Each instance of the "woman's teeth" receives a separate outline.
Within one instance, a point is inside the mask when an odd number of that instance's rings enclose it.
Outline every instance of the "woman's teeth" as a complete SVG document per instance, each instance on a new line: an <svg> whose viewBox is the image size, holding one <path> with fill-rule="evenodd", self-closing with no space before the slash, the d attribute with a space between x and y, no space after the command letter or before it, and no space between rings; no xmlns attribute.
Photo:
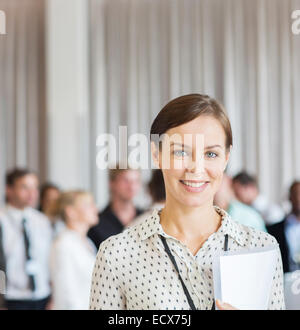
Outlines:
<svg viewBox="0 0 300 330"><path fill-rule="evenodd" d="M188 186L198 188L205 184L207 182L203 182L199 183L201 182L196 183L194 182L184 181L182 180L181 182Z"/></svg>

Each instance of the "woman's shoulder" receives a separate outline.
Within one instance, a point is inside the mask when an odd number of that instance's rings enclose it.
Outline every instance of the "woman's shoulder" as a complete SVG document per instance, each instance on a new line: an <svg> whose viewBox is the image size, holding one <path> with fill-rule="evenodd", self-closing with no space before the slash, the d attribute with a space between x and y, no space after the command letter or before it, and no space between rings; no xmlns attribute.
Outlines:
<svg viewBox="0 0 300 330"><path fill-rule="evenodd" d="M141 221L125 229L119 234L111 236L101 243L101 244L98 250L102 252L109 251L109 253L120 253L120 251L125 252L137 248L141 243L142 235L145 230L145 227L150 228L152 227L152 223L155 219L155 214L159 211L153 210L146 218Z"/></svg>
<svg viewBox="0 0 300 330"><path fill-rule="evenodd" d="M235 218L230 215L224 210L218 207L215 207L216 211L222 216L223 222L222 226L224 231L225 231L233 237L239 242L239 244L247 248L263 247L270 246L278 244L275 238L266 232L256 228L238 222Z"/></svg>
<svg viewBox="0 0 300 330"><path fill-rule="evenodd" d="M101 250L103 252L107 250L108 251L114 251L118 253L118 249L123 250L127 248L125 247L131 248L134 244L138 242L139 238L139 228L141 225L141 223L138 224L132 227L127 228L122 232L116 235L111 236L105 240L100 244L99 251Z"/></svg>
<svg viewBox="0 0 300 330"><path fill-rule="evenodd" d="M242 224L238 222L233 219L231 219L234 225L236 232L244 238L244 243L246 247L250 248L261 247L265 247L274 245L278 245L277 241L275 237L264 231Z"/></svg>

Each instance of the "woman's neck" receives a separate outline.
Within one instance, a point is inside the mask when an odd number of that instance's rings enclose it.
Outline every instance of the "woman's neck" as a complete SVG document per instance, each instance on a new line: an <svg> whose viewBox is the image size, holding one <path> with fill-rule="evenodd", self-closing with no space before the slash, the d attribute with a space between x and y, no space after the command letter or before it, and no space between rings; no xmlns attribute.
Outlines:
<svg viewBox="0 0 300 330"><path fill-rule="evenodd" d="M189 247L192 253L197 252L207 238L212 234L217 231L221 224L221 217L215 210L212 203L204 205L200 207L189 207L176 203L168 203L168 200L165 206L161 213L161 224L164 230L167 234L176 238Z"/></svg>
<svg viewBox="0 0 300 330"><path fill-rule="evenodd" d="M72 221L68 220L67 223L67 228L76 232L82 237L86 237L87 235L88 229L89 231L89 226L88 226L84 223L83 223L76 221Z"/></svg>
<svg viewBox="0 0 300 330"><path fill-rule="evenodd" d="M49 219L51 223L55 223L56 218L55 214L52 214L54 213L50 211L52 210L50 210L46 208L47 209L42 210L42 213Z"/></svg>

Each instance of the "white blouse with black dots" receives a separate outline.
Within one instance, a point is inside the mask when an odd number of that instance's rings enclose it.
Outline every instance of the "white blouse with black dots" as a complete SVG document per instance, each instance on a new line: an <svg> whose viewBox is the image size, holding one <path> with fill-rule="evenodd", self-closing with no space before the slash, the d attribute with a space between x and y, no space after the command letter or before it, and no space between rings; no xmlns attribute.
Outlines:
<svg viewBox="0 0 300 330"><path fill-rule="evenodd" d="M232 251L277 245L275 238L270 235L252 228L239 224L231 219L225 211L215 207L216 211L222 216L222 222L220 228L207 239L194 257L186 246L176 239L166 234L163 230L160 221L159 211L154 210L151 216L141 223L124 231L120 234L109 238L102 243L98 252L93 274L90 302L90 309L141 310L186 310L190 308L177 273L165 250L159 235L164 236L177 263L182 278L197 309L202 310L211 309L214 297L213 286L212 263L214 254L223 251L224 246L225 234L229 235L228 250ZM279 247L278 249L278 260L272 286L269 302L269 309L285 309L284 299L282 262Z"/></svg>

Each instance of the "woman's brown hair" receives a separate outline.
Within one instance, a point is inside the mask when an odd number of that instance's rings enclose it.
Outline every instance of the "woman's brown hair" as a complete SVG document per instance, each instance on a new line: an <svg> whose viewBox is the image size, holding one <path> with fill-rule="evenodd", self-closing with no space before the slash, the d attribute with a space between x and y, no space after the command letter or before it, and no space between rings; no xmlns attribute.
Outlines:
<svg viewBox="0 0 300 330"><path fill-rule="evenodd" d="M151 137L151 141L153 141L153 136L160 136L165 133L170 129L184 124L189 122L202 115L211 116L218 120L224 130L226 137L226 149L228 152L232 143L232 134L231 125L224 108L222 104L207 95L195 94L189 94L174 99L164 106L162 110L157 115L152 124L150 133Z"/></svg>

